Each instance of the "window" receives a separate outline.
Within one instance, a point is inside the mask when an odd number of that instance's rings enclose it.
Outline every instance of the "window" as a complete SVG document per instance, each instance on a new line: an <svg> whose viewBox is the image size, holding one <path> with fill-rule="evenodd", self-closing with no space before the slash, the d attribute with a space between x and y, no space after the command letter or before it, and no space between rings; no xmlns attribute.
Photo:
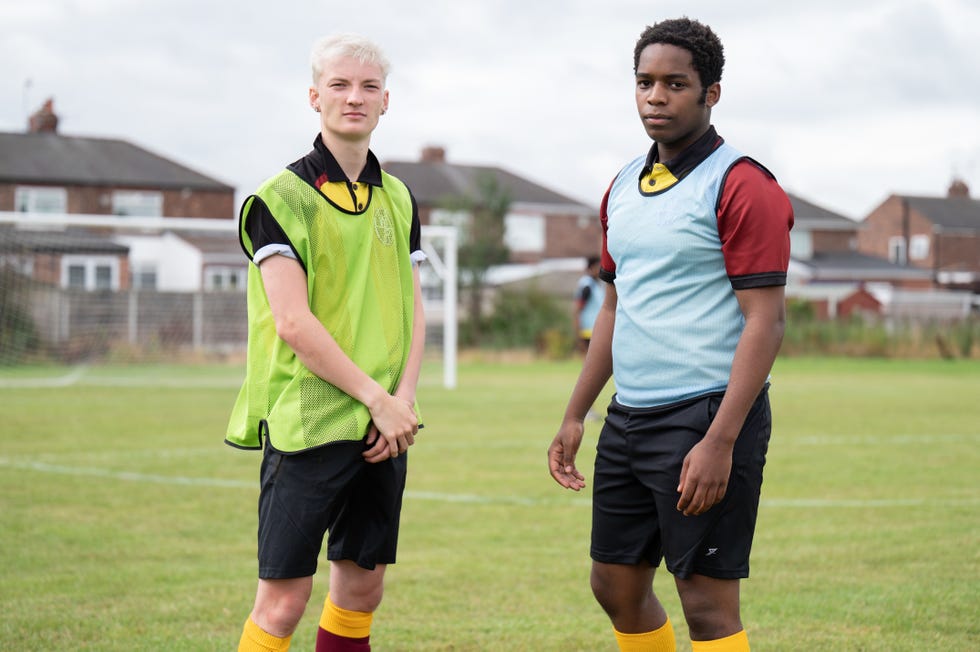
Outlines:
<svg viewBox="0 0 980 652"><path fill-rule="evenodd" d="M95 290L112 290L112 283L113 271L112 266L104 264L97 264L94 266L95 284Z"/></svg>
<svg viewBox="0 0 980 652"><path fill-rule="evenodd" d="M156 265L143 264L133 269L131 280L131 288L135 290L154 290L157 288L158 276Z"/></svg>
<svg viewBox="0 0 980 652"><path fill-rule="evenodd" d="M901 265L904 265L908 262L907 257L906 242L904 237L900 236L893 236L889 238L888 249L889 260L894 263Z"/></svg>
<svg viewBox="0 0 980 652"><path fill-rule="evenodd" d="M504 243L511 252L543 252L545 248L545 218L541 215L530 215L508 214L505 218L505 224Z"/></svg>
<svg viewBox="0 0 980 652"><path fill-rule="evenodd" d="M243 267L217 266L207 268L205 283L205 289L209 291L244 291L246 287L247 273L247 268Z"/></svg>
<svg viewBox="0 0 980 652"><path fill-rule="evenodd" d="M799 260L809 260L813 258L813 249L812 234L810 231L794 229L790 231L791 247L792 256Z"/></svg>
<svg viewBox="0 0 980 652"><path fill-rule="evenodd" d="M438 226L451 226L457 228L460 243L461 242L467 242L472 220L471 215L466 211L455 211L443 209L433 209L430 213L429 220L431 224Z"/></svg>
<svg viewBox="0 0 980 652"><path fill-rule="evenodd" d="M66 286L70 289L85 289L86 266L82 264L74 264L68 266L67 275L67 281Z"/></svg>
<svg viewBox="0 0 980 652"><path fill-rule="evenodd" d="M163 216L163 196L161 192L143 191L114 191L112 195L112 214L122 216L136 216L159 217Z"/></svg>
<svg viewBox="0 0 980 652"><path fill-rule="evenodd" d="M919 234L911 236L909 246L909 256L911 260L923 260L929 257L930 241L930 235Z"/></svg>
<svg viewBox="0 0 980 652"><path fill-rule="evenodd" d="M65 256L62 260L62 286L71 289L91 291L113 291L119 289L119 260L113 257L99 256L90 257L80 256Z"/></svg>
<svg viewBox="0 0 980 652"><path fill-rule="evenodd" d="M62 214L67 212L67 189L60 187L26 186L18 186L15 190L15 208L16 212L40 213L58 213Z"/></svg>
<svg viewBox="0 0 980 652"><path fill-rule="evenodd" d="M6 268L11 269L17 273L27 277L32 277L34 272L34 256L0 255L0 268Z"/></svg>

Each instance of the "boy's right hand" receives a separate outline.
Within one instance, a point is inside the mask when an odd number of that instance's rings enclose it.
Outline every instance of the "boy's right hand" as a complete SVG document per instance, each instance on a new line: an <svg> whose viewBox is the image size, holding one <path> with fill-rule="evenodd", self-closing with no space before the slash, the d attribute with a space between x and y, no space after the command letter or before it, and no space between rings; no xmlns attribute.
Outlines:
<svg viewBox="0 0 980 652"><path fill-rule="evenodd" d="M412 404L402 399L387 394L375 407L368 406L373 421L369 429L366 442L369 447L363 454L366 462L375 463L394 458L407 451L408 447L414 444L414 438L418 431L418 420Z"/></svg>
<svg viewBox="0 0 980 652"><path fill-rule="evenodd" d="M585 487L585 478L575 467L575 459L584 434L584 425L582 421L567 419L561 425L548 450L548 456L549 468L551 475L557 483L566 488L578 491Z"/></svg>

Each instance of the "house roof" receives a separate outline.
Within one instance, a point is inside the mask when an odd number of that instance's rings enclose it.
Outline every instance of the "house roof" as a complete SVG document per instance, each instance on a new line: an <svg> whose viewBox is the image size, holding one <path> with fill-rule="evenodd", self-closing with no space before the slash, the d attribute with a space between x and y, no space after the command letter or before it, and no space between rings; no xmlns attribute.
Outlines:
<svg viewBox="0 0 980 652"><path fill-rule="evenodd" d="M104 236L77 229L55 230L25 230L9 227L3 227L0 237L0 251L19 255L44 253L53 254L98 254L125 255L130 251L127 246L116 243Z"/></svg>
<svg viewBox="0 0 980 652"><path fill-rule="evenodd" d="M443 162L423 161L388 161L383 166L385 171L401 179L411 190L417 201L423 205L436 206L450 197L476 197L478 193L478 183L482 175L491 175L501 188L507 191L513 204L525 204L548 205L557 210L594 213L595 210L580 202L498 167L456 164Z"/></svg>
<svg viewBox="0 0 980 652"><path fill-rule="evenodd" d="M813 230L836 230L855 231L861 228L860 224L842 215L803 199L791 193L787 193L794 212L794 224L797 228Z"/></svg>
<svg viewBox="0 0 980 652"><path fill-rule="evenodd" d="M910 208L922 214L939 227L949 229L980 230L980 201L969 197L932 197L908 196L902 198L908 201Z"/></svg>
<svg viewBox="0 0 980 652"><path fill-rule="evenodd" d="M0 182L100 186L109 185L118 187L234 191L232 186L153 153L123 140L87 137L64 136L56 133L22 133L0 132Z"/></svg>
<svg viewBox="0 0 980 652"><path fill-rule="evenodd" d="M929 270L908 266L898 265L887 260L851 251L833 251L831 252L814 252L811 258L805 260L791 259L790 266L790 273L797 272L810 280L835 281L887 280L912 280L931 279L932 275Z"/></svg>

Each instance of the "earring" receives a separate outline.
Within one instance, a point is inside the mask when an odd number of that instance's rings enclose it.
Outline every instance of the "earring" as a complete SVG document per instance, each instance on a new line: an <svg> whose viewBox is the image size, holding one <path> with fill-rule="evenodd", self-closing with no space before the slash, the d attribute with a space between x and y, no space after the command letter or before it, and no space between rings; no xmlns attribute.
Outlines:
<svg viewBox="0 0 980 652"><path fill-rule="evenodd" d="M321 110L319 106L314 106L312 107L315 112L319 113Z"/></svg>

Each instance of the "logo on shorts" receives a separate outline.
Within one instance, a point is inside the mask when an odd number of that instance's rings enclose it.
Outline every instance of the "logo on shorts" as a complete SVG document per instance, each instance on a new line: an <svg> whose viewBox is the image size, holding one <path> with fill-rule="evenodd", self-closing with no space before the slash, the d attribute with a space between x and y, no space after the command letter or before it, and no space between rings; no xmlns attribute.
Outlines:
<svg viewBox="0 0 980 652"><path fill-rule="evenodd" d="M714 548L708 548L706 556L713 556L717 553L718 549L717 547L712 547Z"/></svg>
<svg viewBox="0 0 980 652"><path fill-rule="evenodd" d="M374 226L377 238L383 244L390 247L394 241L394 226L391 218L384 208L378 208L375 213Z"/></svg>

